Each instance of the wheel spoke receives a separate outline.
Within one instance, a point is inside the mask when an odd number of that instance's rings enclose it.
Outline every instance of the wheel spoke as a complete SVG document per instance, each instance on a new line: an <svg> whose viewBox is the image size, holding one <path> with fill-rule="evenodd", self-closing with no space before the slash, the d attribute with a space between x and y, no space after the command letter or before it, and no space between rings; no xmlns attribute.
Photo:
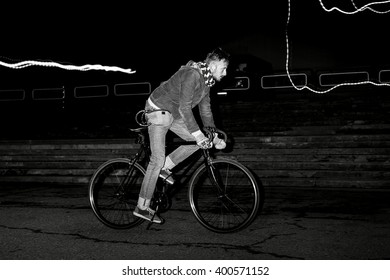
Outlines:
<svg viewBox="0 0 390 280"><path fill-rule="evenodd" d="M115 228L128 228L140 224L141 220L133 215L133 211L136 206L138 195L145 171L138 164L130 165L130 161L126 159L116 159L107 162L98 168L91 180L89 188L91 205L94 213L101 222L110 227Z"/></svg>
<svg viewBox="0 0 390 280"><path fill-rule="evenodd" d="M218 232L230 232L242 229L253 221L259 207L259 194L258 185L252 174L241 164L235 161L228 159L218 159L213 161L213 172L209 175L205 166L199 168L194 174L190 182L189 197L192 210L196 218L202 225L211 230Z"/></svg>

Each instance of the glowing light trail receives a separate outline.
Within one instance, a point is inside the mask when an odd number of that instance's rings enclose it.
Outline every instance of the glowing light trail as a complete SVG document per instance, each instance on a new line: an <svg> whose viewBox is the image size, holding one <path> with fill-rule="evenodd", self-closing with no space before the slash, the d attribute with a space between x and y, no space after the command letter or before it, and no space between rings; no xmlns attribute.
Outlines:
<svg viewBox="0 0 390 280"><path fill-rule="evenodd" d="M390 86L390 83L376 83L371 81L357 82L351 82L338 84L326 90L318 91L320 90L315 90L307 86L303 86L299 87L295 85L291 77L289 70L289 45L288 28L291 16L291 0L288 0L288 12L286 26L286 33L285 31L286 39L286 47L287 51L286 56L286 72L292 86L297 90L301 90L306 89L310 91L315 93L322 94L330 92L330 91L342 86L355 86L359 85L370 84L376 86ZM347 12L335 7L328 9L325 7L321 0L319 0L321 6L326 12L330 12L335 10L340 12L344 14L354 14L362 11L368 8L373 5L390 3L390 1L374 2L365 5L357 9L354 3L356 10L352 12ZM386 13L390 12L390 10L385 12L377 12L376 10L370 9L372 11L376 13Z"/></svg>
<svg viewBox="0 0 390 280"><path fill-rule="evenodd" d="M344 14L348 14L349 15L358 13L365 10L366 9L368 9L376 13L387 13L390 11L380 12L379 12L371 8L370 7L370 6L383 4L390 3L390 1L386 1L372 2L365 5L360 8L357 8L355 4L352 0L351 1L355 9L354 11L350 12L341 10L341 9L337 7L333 7L329 9L325 7L325 6L322 1L323 0L319 0L321 7L327 12L331 12L335 10Z"/></svg>
<svg viewBox="0 0 390 280"><path fill-rule="evenodd" d="M380 2L367 4L369 5L363 9L367 9L366 8L369 10L376 13L380 14L384 14L390 12L390 10L385 11L381 11L375 10L368 6L370 6L374 4L381 4L385 3L390 2L390 1L386 1L384 2ZM356 5L353 0L351 0L351 1L353 5L356 10L360 10L359 9Z"/></svg>
<svg viewBox="0 0 390 280"><path fill-rule="evenodd" d="M96 70L113 71L118 72L122 72L128 74L132 74L136 72L130 69L126 69L115 66L104 66L96 64L93 65L89 64L80 66L70 65L65 65L55 62L46 62L42 61L26 60L28 61L24 61L15 63L8 63L1 61L0 60L0 65L6 67L14 69L20 69L33 66L51 67L62 68L60 69L70 70L85 71Z"/></svg>

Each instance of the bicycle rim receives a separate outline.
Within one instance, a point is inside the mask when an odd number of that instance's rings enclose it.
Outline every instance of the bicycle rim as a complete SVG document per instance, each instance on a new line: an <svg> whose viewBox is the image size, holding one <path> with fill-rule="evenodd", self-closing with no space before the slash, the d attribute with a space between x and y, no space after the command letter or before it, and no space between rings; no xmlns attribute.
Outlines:
<svg viewBox="0 0 390 280"><path fill-rule="evenodd" d="M115 159L108 161L100 166L96 171L91 179L89 187L89 197L91 206L96 217L105 225L117 229L126 229L140 224L143 220L133 215L133 212L137 204L140 189L146 171L137 163L132 165L129 159Z"/></svg>
<svg viewBox="0 0 390 280"><path fill-rule="evenodd" d="M227 159L216 159L213 163L215 176L218 182L219 187L217 187L214 181L208 172L207 168L203 165L196 170L190 182L189 193L189 199L192 211L196 218L204 227L215 232L224 233L234 232L243 229L253 221L257 214L260 203L260 194L258 185L256 180L252 173L243 165L233 160Z"/></svg>

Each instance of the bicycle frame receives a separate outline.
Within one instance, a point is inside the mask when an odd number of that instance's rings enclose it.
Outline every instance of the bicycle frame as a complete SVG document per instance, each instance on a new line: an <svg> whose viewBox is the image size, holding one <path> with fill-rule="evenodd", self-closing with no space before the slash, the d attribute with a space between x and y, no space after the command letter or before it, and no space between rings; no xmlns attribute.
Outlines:
<svg viewBox="0 0 390 280"><path fill-rule="evenodd" d="M179 190L188 183L188 196L192 211L197 219L202 225L210 230L222 233L231 232L241 229L253 221L259 206L258 187L256 180L244 166L234 160L214 157L210 150L206 149L199 152L197 158L189 158L184 163L184 167L180 167L177 179L178 184L172 185L160 178L157 183L151 206L158 214L169 210L172 204L172 199ZM134 217L132 210L136 207L139 190L149 162L151 154L147 131L144 127L131 130L137 134L136 143L140 145L135 155L114 159L107 161L97 168L92 177L89 186L89 195L92 208L98 219L106 225L113 228L124 229L138 225L144 220ZM180 142L168 140L168 147L172 148L183 145L194 145L194 142ZM240 180L239 188L234 192L236 174ZM245 200L237 200L237 196L241 198L241 192Z"/></svg>
<svg viewBox="0 0 390 280"><path fill-rule="evenodd" d="M221 178L217 178L216 174L214 171L215 169L213 165L213 161L212 157L211 157L208 149L203 149L202 151L204 159L204 163L205 165L212 183L217 189L220 195L224 193L223 188L222 190L221 185L224 185L218 182L221 180Z"/></svg>
<svg viewBox="0 0 390 280"><path fill-rule="evenodd" d="M136 162L140 162L146 169L150 159L151 152L149 143L147 139L147 132L141 129L136 131L137 135L136 143L141 145L140 146L137 152L131 159L131 166ZM219 194L222 195L225 193L221 186L224 186L220 182L221 178L218 178L218 174L215 173L215 169L213 166L213 159L210 154L209 149L201 149L203 158L203 163L199 164L205 164L210 179L212 183L217 189ZM193 145L197 142L188 142L182 141L184 142L174 142L171 146L189 145ZM192 168L194 164L195 165L197 161L195 159L189 166L188 170L183 170L185 175L191 167Z"/></svg>

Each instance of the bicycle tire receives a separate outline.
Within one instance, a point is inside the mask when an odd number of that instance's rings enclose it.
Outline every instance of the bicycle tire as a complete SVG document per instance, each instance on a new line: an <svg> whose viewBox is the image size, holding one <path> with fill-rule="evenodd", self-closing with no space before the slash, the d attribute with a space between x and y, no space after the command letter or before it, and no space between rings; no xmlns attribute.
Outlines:
<svg viewBox="0 0 390 280"><path fill-rule="evenodd" d="M220 192L208 173L206 165L201 165L194 173L190 181L188 194L192 212L199 223L206 228L214 232L221 233L229 233L241 230L248 226L256 218L260 205L260 196L261 194L257 180L251 172L242 164L234 160L225 158L213 160L213 169L216 176L219 176L223 188L222 192Z"/></svg>
<svg viewBox="0 0 390 280"><path fill-rule="evenodd" d="M89 187L89 196L90 204L95 215L102 223L109 227L117 229L127 229L138 225L144 221L138 217L134 216L133 212L137 204L140 189L145 174L145 170L140 164L136 163L132 164L131 159L122 158L118 158L107 161L97 168L90 180Z"/></svg>

